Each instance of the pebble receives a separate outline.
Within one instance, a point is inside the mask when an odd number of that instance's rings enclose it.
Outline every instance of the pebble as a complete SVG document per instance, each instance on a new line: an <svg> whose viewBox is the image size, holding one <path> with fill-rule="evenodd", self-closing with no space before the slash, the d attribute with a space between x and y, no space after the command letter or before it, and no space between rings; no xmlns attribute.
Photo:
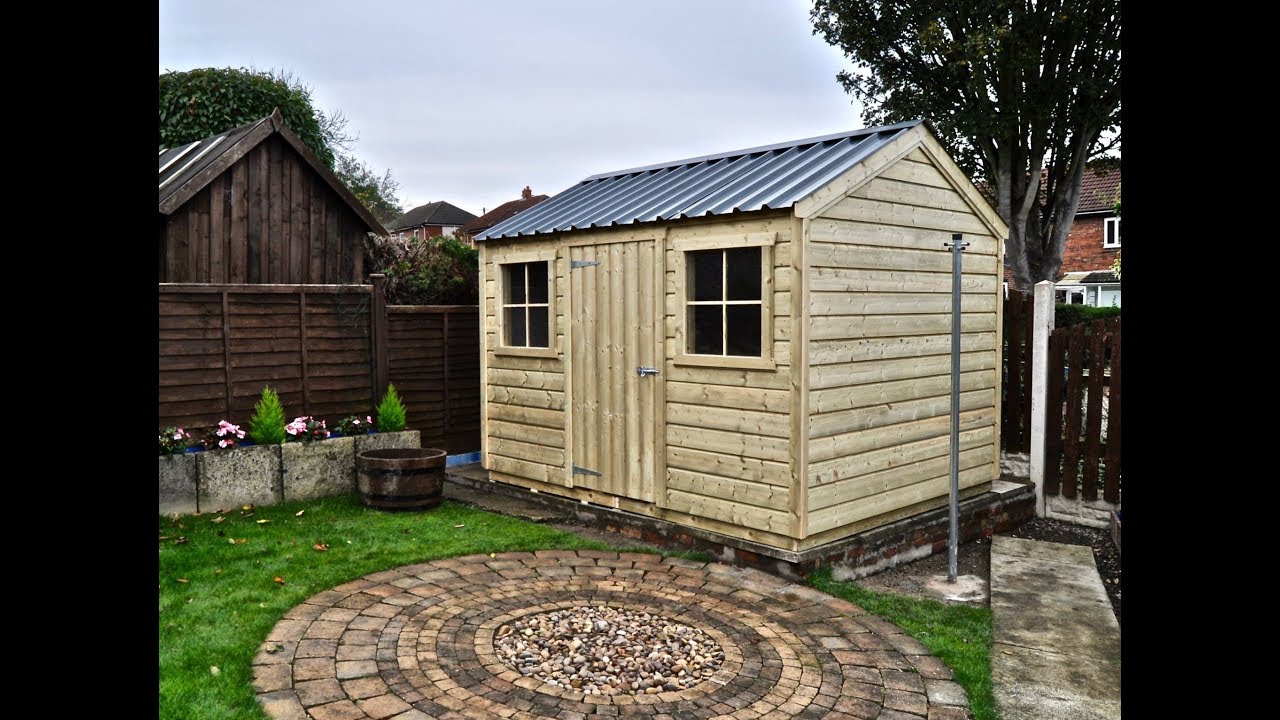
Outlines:
<svg viewBox="0 0 1280 720"><path fill-rule="evenodd" d="M597 606L583 606L529 616L499 627L495 634L494 649L504 663L524 676L537 678L553 686L570 688L589 695L646 694L684 690L715 674L725 660L723 649L703 631L654 614Z"/></svg>

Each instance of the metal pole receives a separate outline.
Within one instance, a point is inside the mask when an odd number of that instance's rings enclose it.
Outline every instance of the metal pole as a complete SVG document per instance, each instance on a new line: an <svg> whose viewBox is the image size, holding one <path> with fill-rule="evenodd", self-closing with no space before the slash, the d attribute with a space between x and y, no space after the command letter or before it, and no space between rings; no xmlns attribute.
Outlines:
<svg viewBox="0 0 1280 720"><path fill-rule="evenodd" d="M948 558L948 582L953 583L957 581L958 553L958 506L959 484L958 478L960 390L961 316L962 253L969 243L962 241L963 234L952 234L952 241L943 245L951 249L953 256L951 346L951 401L950 434L950 484Z"/></svg>

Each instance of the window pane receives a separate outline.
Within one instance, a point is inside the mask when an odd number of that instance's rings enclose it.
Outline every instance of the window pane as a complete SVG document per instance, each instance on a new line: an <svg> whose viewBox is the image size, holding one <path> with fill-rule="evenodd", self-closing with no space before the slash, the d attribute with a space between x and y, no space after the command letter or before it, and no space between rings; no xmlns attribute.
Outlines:
<svg viewBox="0 0 1280 720"><path fill-rule="evenodd" d="M547 303L548 285L548 262L534 262L528 264L528 285L529 303Z"/></svg>
<svg viewBox="0 0 1280 720"><path fill-rule="evenodd" d="M689 319L687 325L689 329L688 352L695 354L709 354L718 355L723 354L721 325L722 321L721 313L723 305L711 305L709 306L689 306Z"/></svg>
<svg viewBox="0 0 1280 720"><path fill-rule="evenodd" d="M756 247L726 250L727 276L727 300L761 300L761 247Z"/></svg>
<svg viewBox="0 0 1280 720"><path fill-rule="evenodd" d="M689 300L722 300L722 273L723 251L717 250L709 251L694 251L687 254L689 273L688 281L691 285L689 292Z"/></svg>
<svg viewBox="0 0 1280 720"><path fill-rule="evenodd" d="M521 303L526 302L525 281L525 275L524 271L526 263L507 265L503 266L506 274L505 281L507 289L507 295L506 302L510 304Z"/></svg>
<svg viewBox="0 0 1280 720"><path fill-rule="evenodd" d="M549 332L548 307L529 307L529 347L549 347L548 336Z"/></svg>
<svg viewBox="0 0 1280 720"><path fill-rule="evenodd" d="M728 332L727 337L727 355L745 356L761 356L761 305L729 305L727 309Z"/></svg>
<svg viewBox="0 0 1280 720"><path fill-rule="evenodd" d="M506 325L507 345L514 347L522 347L527 346L526 338L525 315L525 307L513 307L506 310Z"/></svg>

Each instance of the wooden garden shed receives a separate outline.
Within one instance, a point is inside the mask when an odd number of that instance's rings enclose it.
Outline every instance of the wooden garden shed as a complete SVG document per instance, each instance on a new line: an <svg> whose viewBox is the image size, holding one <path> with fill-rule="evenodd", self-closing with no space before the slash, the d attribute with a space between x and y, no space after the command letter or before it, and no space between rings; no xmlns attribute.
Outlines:
<svg viewBox="0 0 1280 720"><path fill-rule="evenodd" d="M999 467L999 385L1003 239L1008 228L938 142L928 122L920 120L596 175L477 236L483 288L483 466L492 480L626 511L786 551L806 550L946 504L949 482L951 253L942 245L958 232L970 243L963 260L960 482L965 497L990 489Z"/></svg>
<svg viewBox="0 0 1280 720"><path fill-rule="evenodd" d="M383 235L387 232L328 166L287 127L278 109L265 118L183 146L159 149L159 281L178 283L283 284L364 283L363 242L368 231Z"/></svg>

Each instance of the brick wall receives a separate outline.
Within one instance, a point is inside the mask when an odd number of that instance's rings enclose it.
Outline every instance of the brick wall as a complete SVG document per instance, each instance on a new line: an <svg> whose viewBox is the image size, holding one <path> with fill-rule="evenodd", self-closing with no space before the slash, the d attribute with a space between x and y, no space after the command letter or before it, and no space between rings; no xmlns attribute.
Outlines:
<svg viewBox="0 0 1280 720"><path fill-rule="evenodd" d="M1105 216L1091 216L1077 217L1073 223L1064 250L1063 261L1060 272L1064 274L1071 272L1109 270L1121 248L1103 248ZM1004 281L1012 284L1011 269L1007 264L1004 269Z"/></svg>
<svg viewBox="0 0 1280 720"><path fill-rule="evenodd" d="M1103 249L1104 231L1104 216L1077 217L1073 224L1065 247L1061 272L1071 272L1105 270L1109 269L1120 249Z"/></svg>

